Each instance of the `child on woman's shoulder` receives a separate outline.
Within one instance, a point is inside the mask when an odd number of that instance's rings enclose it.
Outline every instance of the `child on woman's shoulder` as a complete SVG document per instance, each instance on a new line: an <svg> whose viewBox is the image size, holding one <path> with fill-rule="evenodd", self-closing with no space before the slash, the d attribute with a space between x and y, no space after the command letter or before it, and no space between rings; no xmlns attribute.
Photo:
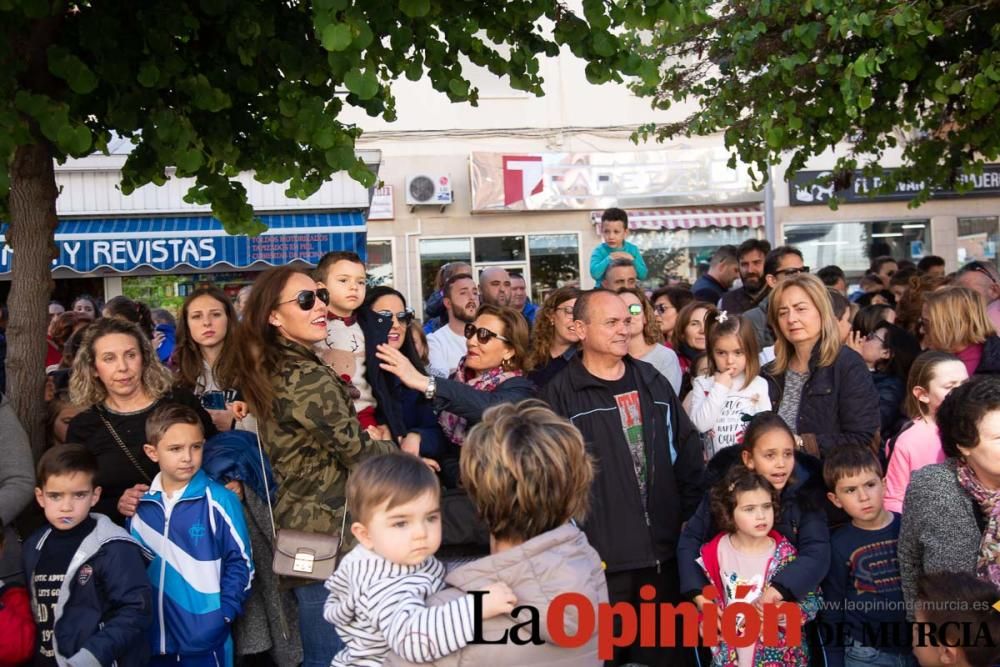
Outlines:
<svg viewBox="0 0 1000 667"><path fill-rule="evenodd" d="M771 409L767 381L759 375L759 346L753 326L738 315L729 315L724 311L712 311L706 317L706 341L708 374L693 377L690 398L689 416L702 437L706 449L705 458L709 460L722 449L741 443L747 426L746 418Z"/></svg>
<svg viewBox="0 0 1000 667"><path fill-rule="evenodd" d="M712 516L722 532L701 548L698 562L718 592L719 614L734 602L750 603L767 603L766 592L777 574L795 561L796 551L788 539L774 529L775 518L779 511L779 491L763 476L747 467L733 467L711 491ZM789 642L783 630L779 635L779 646L765 645L759 640L748 647L732 647L722 641L712 649L714 666L777 664L808 666L809 653L806 641ZM803 623L816 617L820 598L811 590L798 601ZM741 635L747 631L746 619L737 616L738 627L742 624Z"/></svg>
<svg viewBox="0 0 1000 667"><path fill-rule="evenodd" d="M324 608L324 618L333 624L346 645L334 658L332 666L381 666L391 650L412 662L429 662L461 649L472 641L476 607L473 595L465 595L439 606L427 607L426 598L444 587L444 567L434 556L442 540L439 481L427 465L416 456L399 453L368 459L349 475L346 504L355 520L350 529L360 544L345 556L325 586L330 592ZM482 600L482 620L511 612L517 600L508 585L498 582L486 588L488 593Z"/></svg>
<svg viewBox="0 0 1000 667"><path fill-rule="evenodd" d="M824 620L830 628L844 629L834 635L839 638L826 647L829 667L892 664L901 667L914 664L910 652L909 630L906 621L897 550L900 516L884 508L885 483L880 462L870 448L844 447L833 452L825 459L823 472L830 501L850 515L851 521L834 532L831 538L831 566L823 585L824 597L828 603L823 613Z"/></svg>

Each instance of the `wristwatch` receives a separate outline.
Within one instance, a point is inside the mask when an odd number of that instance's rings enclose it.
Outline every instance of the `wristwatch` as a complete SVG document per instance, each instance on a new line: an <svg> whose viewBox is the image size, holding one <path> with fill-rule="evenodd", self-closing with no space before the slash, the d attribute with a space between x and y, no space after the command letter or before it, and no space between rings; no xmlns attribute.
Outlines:
<svg viewBox="0 0 1000 667"><path fill-rule="evenodd" d="M429 376L428 383L424 393L424 395L427 400L431 400L435 397L436 391L436 379L434 375Z"/></svg>

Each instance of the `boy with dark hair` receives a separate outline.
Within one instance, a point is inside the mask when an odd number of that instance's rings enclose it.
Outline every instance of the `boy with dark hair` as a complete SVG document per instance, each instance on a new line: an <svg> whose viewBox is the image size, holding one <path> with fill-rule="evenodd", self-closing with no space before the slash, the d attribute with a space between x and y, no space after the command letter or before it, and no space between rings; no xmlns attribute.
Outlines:
<svg viewBox="0 0 1000 667"><path fill-rule="evenodd" d="M335 626L347 645L333 659L332 666L381 665L391 650L412 662L429 662L460 649L472 641L476 603L470 594L438 606L427 607L425 598L443 588L445 569L434 556L441 543L440 485L434 473L418 457L400 453L368 459L352 472L347 485L347 503L352 515L351 532L360 543L344 557L325 585L330 592L324 607L324 618ZM483 620L510 612L516 602L510 587L500 582L486 587L487 595L481 599Z"/></svg>
<svg viewBox="0 0 1000 667"><path fill-rule="evenodd" d="M97 472L97 458L82 445L66 444L49 449L38 462L35 495L49 525L40 529L25 542L23 553L39 637L34 665L105 665L137 666L148 664L149 653L145 634L152 620L151 589L145 570L145 551L124 531L104 515L89 513L100 497L101 489L92 483Z"/></svg>
<svg viewBox="0 0 1000 667"><path fill-rule="evenodd" d="M916 265L918 275L932 275L936 277L944 277L946 264L942 257L934 255L926 255Z"/></svg>
<svg viewBox="0 0 1000 667"><path fill-rule="evenodd" d="M349 391L353 400L358 420L364 430L373 429L379 424L376 414L377 401L370 378L372 369L368 367L378 341L368 340L376 334L372 331L367 331L360 320L364 318L362 308L366 294L367 280L365 264L355 252L335 251L326 254L320 259L313 278L324 285L329 292L327 334L326 339L315 346L317 354L342 379L349 385ZM380 434L370 431L373 437Z"/></svg>
<svg viewBox="0 0 1000 667"><path fill-rule="evenodd" d="M140 500L136 513L128 522L130 533L156 556L147 569L156 599L153 627L149 639L154 655L151 665L232 665L234 657L230 625L241 612L243 603L249 594L253 571L250 543L241 505L236 495L211 479L201 469L204 434L200 418L190 407L167 403L155 409L147 420L145 454L161 468Z"/></svg>
<svg viewBox="0 0 1000 667"><path fill-rule="evenodd" d="M829 265L821 268L816 274L826 286L841 293L846 297L848 287L845 273L841 267L834 265Z"/></svg>
<svg viewBox="0 0 1000 667"><path fill-rule="evenodd" d="M864 664L904 666L912 663L903 599L897 551L900 516L884 509L885 480L881 463L871 449L853 446L836 449L824 461L823 476L828 489L828 500L851 516L851 522L834 531L831 537L830 569L822 585L825 606L822 619L836 630L836 640L827 645L827 660L830 667Z"/></svg>
<svg viewBox="0 0 1000 667"><path fill-rule="evenodd" d="M639 281L645 280L648 274L648 269L643 259L639 248L626 240L629 230L627 213L619 208L609 208L602 213L601 224L601 234L604 242L595 248L591 256L590 267L591 276L599 286L612 261L616 259L630 259L634 264Z"/></svg>

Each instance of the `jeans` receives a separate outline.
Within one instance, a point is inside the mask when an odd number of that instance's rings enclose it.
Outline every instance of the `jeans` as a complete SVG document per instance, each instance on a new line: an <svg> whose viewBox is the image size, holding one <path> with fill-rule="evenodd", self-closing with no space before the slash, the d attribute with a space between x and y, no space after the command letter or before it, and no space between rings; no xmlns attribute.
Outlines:
<svg viewBox="0 0 1000 667"><path fill-rule="evenodd" d="M294 591L298 604L300 631L303 649L303 658L302 667L329 667L333 658L344 646L333 625L323 619L323 609L328 593L322 581L295 588Z"/></svg>
<svg viewBox="0 0 1000 667"><path fill-rule="evenodd" d="M855 641L852 645L845 647L845 667L916 667L916 661L911 652L896 653L862 645Z"/></svg>

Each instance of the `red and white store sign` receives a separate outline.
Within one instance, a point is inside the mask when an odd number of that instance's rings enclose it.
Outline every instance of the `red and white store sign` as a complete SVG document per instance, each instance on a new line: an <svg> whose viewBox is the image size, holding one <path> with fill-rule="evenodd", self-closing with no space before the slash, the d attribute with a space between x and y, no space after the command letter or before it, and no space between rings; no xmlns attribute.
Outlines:
<svg viewBox="0 0 1000 667"><path fill-rule="evenodd" d="M745 169L731 169L727 166L728 154L723 148L696 148L675 147L664 150L598 153L494 153L472 152L470 160L472 199L472 211L479 212L573 210L600 210L613 206L624 208L744 204L762 202L764 194L753 190Z"/></svg>
<svg viewBox="0 0 1000 667"><path fill-rule="evenodd" d="M764 226L764 214L757 205L742 206L653 209L627 210L630 230L687 230L712 227L757 228ZM602 211L593 211L590 217L595 226L600 225Z"/></svg>

